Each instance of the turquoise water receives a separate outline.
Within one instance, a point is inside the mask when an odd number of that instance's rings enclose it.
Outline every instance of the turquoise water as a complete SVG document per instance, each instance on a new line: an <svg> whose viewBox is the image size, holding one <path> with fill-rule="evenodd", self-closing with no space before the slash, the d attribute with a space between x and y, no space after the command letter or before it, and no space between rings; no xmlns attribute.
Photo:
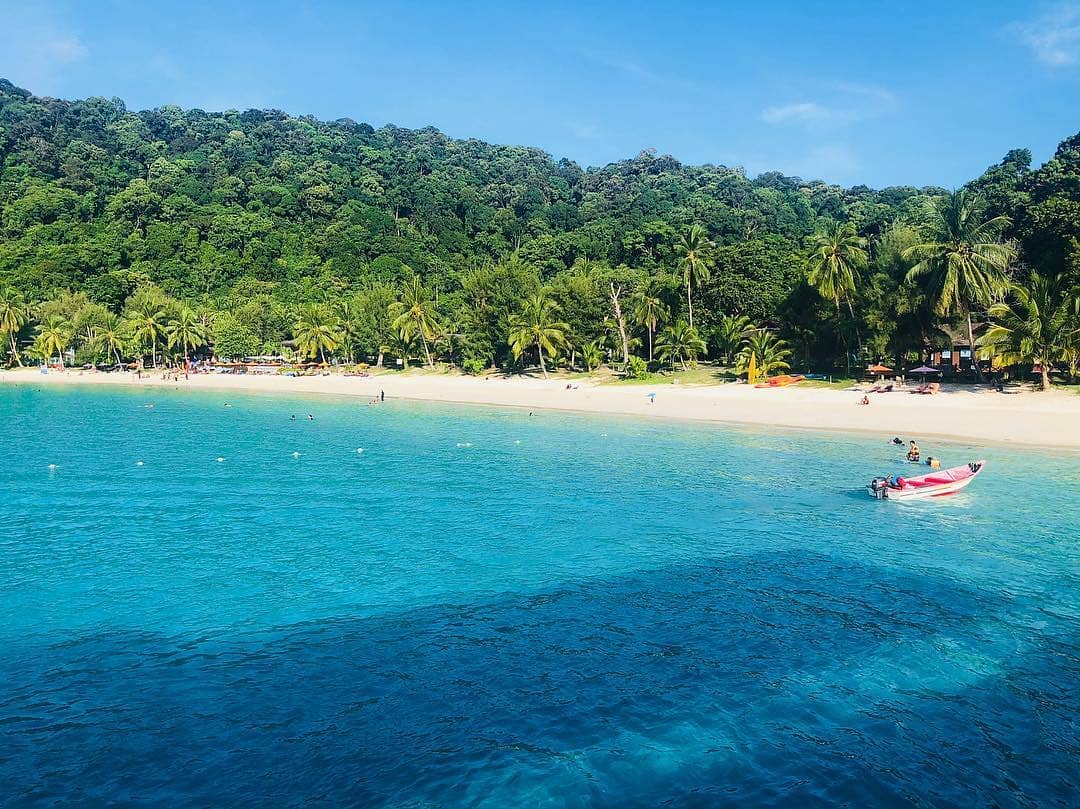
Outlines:
<svg viewBox="0 0 1080 809"><path fill-rule="evenodd" d="M1080 688L1080 456L921 443L950 464L986 457L989 469L967 492L952 499L912 504L874 502L861 487L875 473L906 470L883 439L445 406L155 391L1 389L0 666L0 804L479 806L605 807L795 805L1076 806Z"/></svg>

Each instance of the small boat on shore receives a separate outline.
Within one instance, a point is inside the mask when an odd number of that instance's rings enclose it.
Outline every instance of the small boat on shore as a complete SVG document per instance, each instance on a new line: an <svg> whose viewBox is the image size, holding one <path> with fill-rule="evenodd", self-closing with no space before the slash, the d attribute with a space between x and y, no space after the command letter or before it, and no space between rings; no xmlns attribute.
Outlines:
<svg viewBox="0 0 1080 809"><path fill-rule="evenodd" d="M952 495L969 485L985 468L985 461L975 461L962 466L932 472L928 474L912 477L874 478L867 488L869 494L877 499L888 499L909 500Z"/></svg>

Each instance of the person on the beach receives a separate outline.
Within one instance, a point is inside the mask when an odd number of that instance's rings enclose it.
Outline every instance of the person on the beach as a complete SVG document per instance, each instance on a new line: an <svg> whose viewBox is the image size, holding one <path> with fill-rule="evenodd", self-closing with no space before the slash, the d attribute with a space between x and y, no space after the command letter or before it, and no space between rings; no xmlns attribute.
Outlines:
<svg viewBox="0 0 1080 809"><path fill-rule="evenodd" d="M869 405L870 403L868 396L864 395L860 403L862 405Z"/></svg>
<svg viewBox="0 0 1080 809"><path fill-rule="evenodd" d="M385 400L385 394L384 390L380 390L380 394L379 396L380 402L384 402Z"/></svg>

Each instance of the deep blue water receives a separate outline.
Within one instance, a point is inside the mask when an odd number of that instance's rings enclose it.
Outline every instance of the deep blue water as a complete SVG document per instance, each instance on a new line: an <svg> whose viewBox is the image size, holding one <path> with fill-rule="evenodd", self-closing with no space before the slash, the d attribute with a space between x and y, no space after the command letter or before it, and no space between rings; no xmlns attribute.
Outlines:
<svg viewBox="0 0 1080 809"><path fill-rule="evenodd" d="M949 500L909 504L872 502L860 487L874 473L903 470L883 437L855 437L416 404L161 392L46 390L0 387L0 492L0 802L4 805L310 805L419 807L868 806L1077 806L1080 785L1080 456L923 443L923 450L955 464L986 457L991 466L967 492Z"/></svg>

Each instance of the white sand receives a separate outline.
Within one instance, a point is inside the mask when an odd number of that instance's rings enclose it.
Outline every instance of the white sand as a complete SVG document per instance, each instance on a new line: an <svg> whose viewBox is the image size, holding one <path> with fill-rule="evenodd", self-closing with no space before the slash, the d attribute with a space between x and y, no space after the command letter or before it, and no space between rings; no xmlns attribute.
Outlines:
<svg viewBox="0 0 1080 809"><path fill-rule="evenodd" d="M337 376L296 377L243 375L193 375L188 381L164 382L151 371L138 381L133 374L107 374L70 370L42 375L35 369L0 371L0 384L66 385L79 384L125 385L150 390L161 387L286 393L350 395L372 399L383 389L386 397L542 409L621 414L662 419L679 419L781 426L807 429L870 431L887 436L952 438L980 442L1006 442L1080 450L1080 396L1069 391L998 393L986 388L947 390L936 396L915 395L904 391L870 395L871 406L858 405L863 394L832 389L794 386L782 389L758 389L742 384L702 385L674 385L667 382L653 386L572 382L578 389L566 390L567 379L483 378L443 375L389 373L366 378ZM656 392L655 402L650 404L648 392Z"/></svg>

